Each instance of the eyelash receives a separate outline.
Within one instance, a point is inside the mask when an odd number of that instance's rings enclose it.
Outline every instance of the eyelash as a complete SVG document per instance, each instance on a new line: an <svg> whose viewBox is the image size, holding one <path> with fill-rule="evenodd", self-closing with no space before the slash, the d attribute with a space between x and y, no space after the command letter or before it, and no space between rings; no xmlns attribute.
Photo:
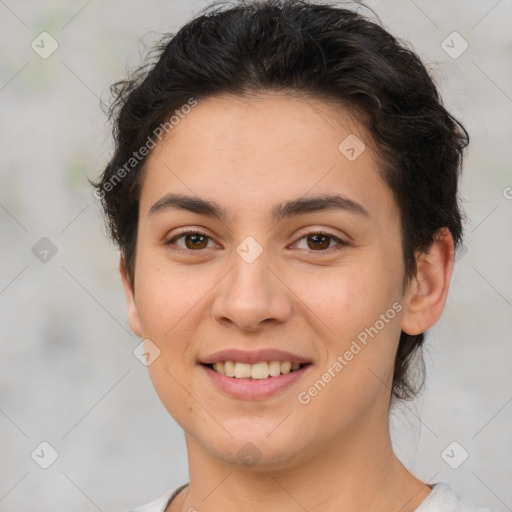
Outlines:
<svg viewBox="0 0 512 512"><path fill-rule="evenodd" d="M196 230L186 230L174 236L169 240L164 242L164 245L170 248L171 250L192 253L196 252L201 253L206 249L193 250L187 249L183 249L179 247L171 247L174 243L176 241L186 235L195 234L203 236L211 240L211 238L205 233L200 230L194 229ZM309 252L328 253L332 250L340 250L349 245L348 243L328 232L321 230L316 231L312 231L301 236L295 243L312 235L321 235L326 236L338 242L337 246L332 247L322 250L315 251L310 249Z"/></svg>

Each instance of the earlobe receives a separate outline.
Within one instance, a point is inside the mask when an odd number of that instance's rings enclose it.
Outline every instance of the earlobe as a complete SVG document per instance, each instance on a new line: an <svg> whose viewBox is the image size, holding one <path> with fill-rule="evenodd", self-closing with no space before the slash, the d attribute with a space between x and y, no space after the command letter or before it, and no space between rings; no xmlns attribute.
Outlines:
<svg viewBox="0 0 512 512"><path fill-rule="evenodd" d="M128 318L130 327L137 336L142 337L139 315L135 301L133 284L126 269L123 254L120 258L119 268L123 284L128 310Z"/></svg>
<svg viewBox="0 0 512 512"><path fill-rule="evenodd" d="M436 235L428 253L422 253L417 256L417 270L416 275L409 284L405 297L405 312L402 319L402 331L411 335L416 335L424 332L435 324L440 317L446 301L453 268L454 256L454 246L452 234L447 228L443 228Z"/></svg>

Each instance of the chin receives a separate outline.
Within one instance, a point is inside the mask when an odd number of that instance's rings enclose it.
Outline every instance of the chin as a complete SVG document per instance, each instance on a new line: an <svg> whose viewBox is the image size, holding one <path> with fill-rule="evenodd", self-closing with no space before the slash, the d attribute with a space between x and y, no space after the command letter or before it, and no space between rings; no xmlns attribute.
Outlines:
<svg viewBox="0 0 512 512"><path fill-rule="evenodd" d="M297 444L299 440L304 444L304 439L284 430L278 434L279 426L271 435L267 434L277 427L275 421L270 429L264 428L255 431L254 421L251 429L246 428L233 431L228 428L233 437L223 436L214 440L203 438L201 444L215 457L231 465L235 465L239 469L244 466L251 470L277 470L287 468L304 459L305 446Z"/></svg>

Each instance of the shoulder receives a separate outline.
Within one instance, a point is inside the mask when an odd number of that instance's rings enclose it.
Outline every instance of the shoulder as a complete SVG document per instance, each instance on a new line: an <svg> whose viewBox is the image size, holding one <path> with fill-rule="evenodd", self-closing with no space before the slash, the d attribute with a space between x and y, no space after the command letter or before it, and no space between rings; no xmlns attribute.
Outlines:
<svg viewBox="0 0 512 512"><path fill-rule="evenodd" d="M475 506L464 500L459 499L447 483L440 482L433 485L432 491L422 503L414 512L493 512L491 509ZM186 483L145 505L131 509L125 512L165 512L165 510L174 497L184 488L189 484Z"/></svg>
<svg viewBox="0 0 512 512"><path fill-rule="evenodd" d="M449 485L443 482L440 482L433 485L432 491L422 503L414 512L494 512L489 509L475 506L468 502L458 498Z"/></svg>
<svg viewBox="0 0 512 512"><path fill-rule="evenodd" d="M189 484L186 483L173 490L169 491L162 496L144 505L131 509L125 512L164 512L169 504L176 495L184 488Z"/></svg>

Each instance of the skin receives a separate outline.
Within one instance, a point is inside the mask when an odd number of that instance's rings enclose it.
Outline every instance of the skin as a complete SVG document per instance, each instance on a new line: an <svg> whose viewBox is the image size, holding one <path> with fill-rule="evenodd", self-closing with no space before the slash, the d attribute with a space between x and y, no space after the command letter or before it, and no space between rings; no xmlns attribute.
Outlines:
<svg viewBox="0 0 512 512"><path fill-rule="evenodd" d="M166 409L185 431L191 483L170 504L167 511L338 511L389 510L414 511L432 489L408 471L393 453L388 424L393 365L401 330L414 335L425 331L437 321L445 304L453 263L453 240L448 230L441 230L428 254L418 255L418 271L402 294L404 270L401 248L399 209L381 176L371 141L363 127L350 114L323 101L284 94L268 94L240 99L225 95L201 101L152 152L146 163L141 190L134 287L126 274L122 257L120 265L132 331L157 346L161 354L147 367L156 390ZM197 360L224 348L276 348L305 356L312 364L307 373L289 387L264 400L246 400L229 397L214 387ZM308 390L364 330L376 322L396 302L402 310L307 404L299 403L297 393ZM274 222L270 216L271 208L281 201L337 193L362 205L369 215L340 210L311 212ZM225 220L170 208L150 215L150 207L169 192L191 195L218 202L228 212ZM337 147L350 134L355 134L367 147L355 161L349 161ZM263 252L250 264L235 251L246 236L253 236ZM261 457L254 466L246 467L236 454L247 442L257 447ZM195 241L186 236L174 241L175 250L164 243L178 235L181 228L200 229L210 238ZM347 243L339 247L337 238L317 239L310 237L321 229Z"/></svg>

